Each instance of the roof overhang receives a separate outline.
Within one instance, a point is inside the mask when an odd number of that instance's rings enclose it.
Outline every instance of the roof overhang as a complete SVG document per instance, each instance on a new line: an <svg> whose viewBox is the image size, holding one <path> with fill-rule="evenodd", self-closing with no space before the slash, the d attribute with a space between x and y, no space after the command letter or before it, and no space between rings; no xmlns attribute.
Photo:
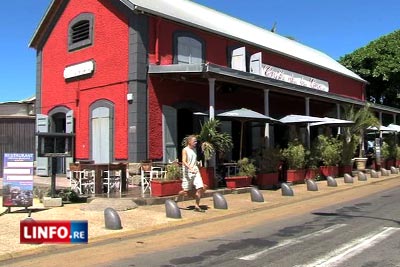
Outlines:
<svg viewBox="0 0 400 267"><path fill-rule="evenodd" d="M222 81L253 88L264 89L269 89L276 92L287 94L302 96L309 96L314 98L323 99L330 102L344 103L363 106L367 102L356 99L345 97L343 96L301 86L250 73L210 63L205 63L201 64L183 64L161 65L149 65L149 75L161 75L165 77L171 77L178 76L185 77L185 76L201 78L201 79L210 78L216 78L217 81ZM282 88L288 91L281 91Z"/></svg>

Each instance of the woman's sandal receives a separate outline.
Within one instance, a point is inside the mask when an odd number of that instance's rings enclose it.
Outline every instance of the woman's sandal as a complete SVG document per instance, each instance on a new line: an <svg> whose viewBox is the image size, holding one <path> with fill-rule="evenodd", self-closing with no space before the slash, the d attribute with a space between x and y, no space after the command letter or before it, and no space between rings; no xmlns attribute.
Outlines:
<svg viewBox="0 0 400 267"><path fill-rule="evenodd" d="M194 210L196 212L200 212L204 213L206 211L198 207L195 207Z"/></svg>

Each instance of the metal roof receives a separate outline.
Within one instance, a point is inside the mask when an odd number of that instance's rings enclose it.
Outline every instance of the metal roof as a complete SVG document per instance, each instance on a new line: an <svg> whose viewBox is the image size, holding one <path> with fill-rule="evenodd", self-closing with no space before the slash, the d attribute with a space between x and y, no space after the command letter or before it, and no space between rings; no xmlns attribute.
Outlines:
<svg viewBox="0 0 400 267"><path fill-rule="evenodd" d="M296 41L287 38L262 28L238 19L215 10L187 0L119 0L132 9L142 11L175 21L211 32L249 44L287 56L323 68L366 83L366 81L356 74L348 69L326 54L322 52L304 45Z"/></svg>

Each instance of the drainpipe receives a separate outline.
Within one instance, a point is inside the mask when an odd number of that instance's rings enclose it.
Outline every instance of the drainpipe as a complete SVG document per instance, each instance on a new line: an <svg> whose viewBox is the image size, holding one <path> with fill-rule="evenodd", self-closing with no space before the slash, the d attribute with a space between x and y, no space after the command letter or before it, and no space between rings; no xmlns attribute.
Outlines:
<svg viewBox="0 0 400 267"><path fill-rule="evenodd" d="M155 58L156 64L160 64L159 53L159 29L161 20L158 16L156 23L155 40Z"/></svg>

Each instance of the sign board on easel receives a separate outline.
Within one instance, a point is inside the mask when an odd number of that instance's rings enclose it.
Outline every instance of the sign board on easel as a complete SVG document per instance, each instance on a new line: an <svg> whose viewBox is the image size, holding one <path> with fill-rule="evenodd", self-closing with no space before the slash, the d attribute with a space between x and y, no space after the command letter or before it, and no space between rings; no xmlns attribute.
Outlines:
<svg viewBox="0 0 400 267"><path fill-rule="evenodd" d="M33 167L34 155L31 153L4 153L4 167L3 171L4 175L3 180L3 207L28 207L33 205Z"/></svg>

